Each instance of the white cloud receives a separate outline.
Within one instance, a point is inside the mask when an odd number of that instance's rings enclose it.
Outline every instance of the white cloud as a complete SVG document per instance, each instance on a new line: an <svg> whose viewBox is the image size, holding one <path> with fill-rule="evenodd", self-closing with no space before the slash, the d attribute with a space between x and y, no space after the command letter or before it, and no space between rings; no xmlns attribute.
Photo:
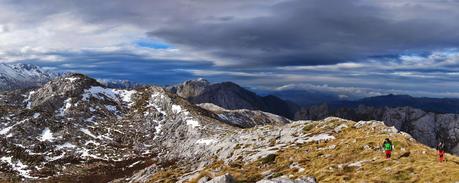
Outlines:
<svg viewBox="0 0 459 183"><path fill-rule="evenodd" d="M457 98L459 97L459 92L453 92L445 91L441 92L429 91L417 91L409 90L387 89L373 88L351 87L340 87L325 85L301 84L288 84L290 85L285 85L274 89L278 91L293 90L299 90L314 91L318 92L335 94L341 98L346 99L358 99L366 97L377 96L391 94L405 94L415 96L442 97L446 97Z"/></svg>
<svg viewBox="0 0 459 183"><path fill-rule="evenodd" d="M350 62L346 62L344 63L340 63L332 65L324 65L304 66L288 66L280 67L280 69L285 70L311 70L326 71L330 71L347 70L358 69L366 67L366 65L361 63Z"/></svg>
<svg viewBox="0 0 459 183"><path fill-rule="evenodd" d="M11 17L8 24L4 24L0 25L0 62L14 62L26 60L57 61L61 61L66 58L58 53L67 53L88 51L93 52L97 52L114 53L121 52L139 55L146 58L188 60L194 60L200 55L186 53L181 50L176 48L166 49L155 49L141 48L135 45L133 41L146 38L145 34L148 30L133 24L129 24L93 23L84 21L81 16L72 12L65 12L42 16L40 20L36 22L29 22L32 15L19 12L5 11L0 16L0 20ZM0 11L6 6L0 3Z"/></svg>

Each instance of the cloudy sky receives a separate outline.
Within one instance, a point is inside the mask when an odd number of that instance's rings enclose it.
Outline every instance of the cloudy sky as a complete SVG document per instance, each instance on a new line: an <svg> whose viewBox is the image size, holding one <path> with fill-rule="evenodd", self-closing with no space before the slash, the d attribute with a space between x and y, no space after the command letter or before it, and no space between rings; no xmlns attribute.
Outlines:
<svg viewBox="0 0 459 183"><path fill-rule="evenodd" d="M165 85L199 77L204 77L214 82L230 80L256 90L311 90L335 93L350 97L358 97L392 93L440 97L459 97L459 0L362 0L349 1L337 0L170 0L166 1L144 0L112 0L108 1L80 0L45 0L37 1L15 0L0 0L0 62L9 63L19 62L36 64L51 70L81 72L97 78L114 79L125 79L139 82Z"/></svg>

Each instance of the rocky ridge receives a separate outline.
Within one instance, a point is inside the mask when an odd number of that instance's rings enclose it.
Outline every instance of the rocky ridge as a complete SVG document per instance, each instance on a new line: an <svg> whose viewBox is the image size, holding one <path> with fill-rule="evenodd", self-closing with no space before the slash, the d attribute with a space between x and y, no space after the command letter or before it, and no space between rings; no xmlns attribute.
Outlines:
<svg viewBox="0 0 459 183"><path fill-rule="evenodd" d="M121 181L140 182L261 182L277 182L281 181L290 182L344 182L348 181L357 182L367 181L378 182L454 182L459 180L459 158L448 154L447 157L448 161L443 163L437 163L435 150L419 143L407 133L401 132L393 127L389 127L378 121L363 121L357 122L336 118L328 118L320 121L298 121L280 126L261 126L230 133L224 136L215 136L207 142L209 143L196 151L204 151L202 161L174 163L162 168L157 168L150 167L138 173L133 177ZM391 138L395 147L392 161L386 161L380 144L386 138ZM442 172L442 176L438 176L437 172Z"/></svg>
<svg viewBox="0 0 459 183"><path fill-rule="evenodd" d="M305 119L316 120L323 119L329 116L334 116L358 121L361 120L377 120L384 121L386 125L393 126L399 130L409 133L420 142L429 146L434 147L440 141L444 142L449 152L459 155L459 114L441 114L430 112L426 112L422 110L409 107L398 107L394 108L386 107L372 107L361 105L355 108L349 108L345 107L336 109L329 108L328 105L322 105L301 109L296 115L296 119Z"/></svg>

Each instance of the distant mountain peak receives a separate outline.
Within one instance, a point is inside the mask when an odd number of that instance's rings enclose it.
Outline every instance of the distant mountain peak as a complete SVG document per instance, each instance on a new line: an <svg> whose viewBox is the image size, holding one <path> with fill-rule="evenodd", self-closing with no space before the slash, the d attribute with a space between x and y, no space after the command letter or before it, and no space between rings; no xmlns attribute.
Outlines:
<svg viewBox="0 0 459 183"><path fill-rule="evenodd" d="M197 78L196 81L200 81L207 82L209 81L204 78Z"/></svg>
<svg viewBox="0 0 459 183"><path fill-rule="evenodd" d="M196 84L205 85L209 85L210 83L209 81L203 78L199 78L192 80L188 80L184 82L183 81L183 85L190 84Z"/></svg>
<svg viewBox="0 0 459 183"><path fill-rule="evenodd" d="M0 91L11 90L25 88L36 87L41 85L45 83L58 76L59 74L51 72L34 65L30 64L23 64L19 63L13 64L0 63Z"/></svg>
<svg viewBox="0 0 459 183"><path fill-rule="evenodd" d="M255 93L242 87L235 83L229 81L225 82L211 84L206 80L201 78L196 80L189 80L177 85L171 86L166 88L167 90L180 96L190 101L195 104L208 103L212 103L226 109L243 109L258 110L268 112L289 118L293 118L297 106L294 104L283 100L275 96L263 97L259 96Z"/></svg>

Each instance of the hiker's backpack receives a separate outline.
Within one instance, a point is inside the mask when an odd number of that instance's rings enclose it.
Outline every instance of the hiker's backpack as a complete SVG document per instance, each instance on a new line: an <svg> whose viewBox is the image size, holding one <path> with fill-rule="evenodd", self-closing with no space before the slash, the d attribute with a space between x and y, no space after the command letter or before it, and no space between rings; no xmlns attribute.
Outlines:
<svg viewBox="0 0 459 183"><path fill-rule="evenodd" d="M387 150L392 150L392 144L388 142L385 142L384 145L384 149Z"/></svg>

